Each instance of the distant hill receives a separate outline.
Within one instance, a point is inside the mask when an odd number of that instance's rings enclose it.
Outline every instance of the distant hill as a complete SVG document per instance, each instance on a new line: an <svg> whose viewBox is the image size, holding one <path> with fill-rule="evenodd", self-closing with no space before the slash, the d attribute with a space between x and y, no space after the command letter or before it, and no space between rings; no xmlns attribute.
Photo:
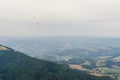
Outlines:
<svg viewBox="0 0 120 80"><path fill-rule="evenodd" d="M26 54L33 56L34 56L41 59L42 58L43 60L44 56L42 55L46 54L48 54L52 51L60 50L75 49L82 48L86 49L91 48L106 47L120 47L120 38L104 38L100 37L102 38L96 37L87 37L75 36L77 37L73 36L61 36L56 37L12 37L14 38L10 37L0 37L0 43L2 43L2 44L12 48L18 51L23 52Z"/></svg>
<svg viewBox="0 0 120 80"><path fill-rule="evenodd" d="M69 49L65 50L57 51L50 52L50 54L46 55L46 59L53 60L51 61L56 61L62 63L67 64L71 67L69 68L80 70L85 71L97 76L103 75L107 75L111 76L115 78L119 78L116 80L120 80L120 47L98 47L96 48L80 49Z"/></svg>
<svg viewBox="0 0 120 80"><path fill-rule="evenodd" d="M20 52L18 52L10 48L0 45L0 80L114 80L109 77L97 77L93 76L81 71L73 70L69 69L68 66L62 65L55 63L47 61L39 60L28 56Z"/></svg>

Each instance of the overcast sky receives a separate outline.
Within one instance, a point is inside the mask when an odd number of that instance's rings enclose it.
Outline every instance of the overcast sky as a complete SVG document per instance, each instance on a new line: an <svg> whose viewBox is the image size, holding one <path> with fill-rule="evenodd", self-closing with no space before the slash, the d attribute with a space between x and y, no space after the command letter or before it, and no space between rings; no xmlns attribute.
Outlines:
<svg viewBox="0 0 120 80"><path fill-rule="evenodd" d="M0 0L0 36L53 36L62 35L68 36L66 35L73 36L101 36L116 37L120 37L120 0Z"/></svg>

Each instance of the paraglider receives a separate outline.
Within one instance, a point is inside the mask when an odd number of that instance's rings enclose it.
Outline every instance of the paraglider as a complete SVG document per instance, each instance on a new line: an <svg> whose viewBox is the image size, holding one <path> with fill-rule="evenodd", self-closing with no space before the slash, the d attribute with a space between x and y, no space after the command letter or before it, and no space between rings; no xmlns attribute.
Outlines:
<svg viewBox="0 0 120 80"><path fill-rule="evenodd" d="M39 26L40 24L41 23L37 22L36 25Z"/></svg>
<svg viewBox="0 0 120 80"><path fill-rule="evenodd" d="M37 16L33 17L33 18L35 22L36 26L40 26L41 16L37 17L39 16Z"/></svg>

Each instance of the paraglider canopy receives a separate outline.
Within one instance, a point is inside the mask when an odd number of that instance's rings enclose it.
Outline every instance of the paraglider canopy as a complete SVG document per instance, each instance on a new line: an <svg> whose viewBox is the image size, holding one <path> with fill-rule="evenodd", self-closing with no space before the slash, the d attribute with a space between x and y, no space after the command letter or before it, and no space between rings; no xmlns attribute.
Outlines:
<svg viewBox="0 0 120 80"><path fill-rule="evenodd" d="M40 26L40 24L42 17L40 16L36 16L32 18L34 19L36 25L39 26Z"/></svg>

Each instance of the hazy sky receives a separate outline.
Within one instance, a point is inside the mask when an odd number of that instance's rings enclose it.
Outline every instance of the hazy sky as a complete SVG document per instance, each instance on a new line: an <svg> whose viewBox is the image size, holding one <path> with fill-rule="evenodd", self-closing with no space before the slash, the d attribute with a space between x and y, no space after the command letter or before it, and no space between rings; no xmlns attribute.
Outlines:
<svg viewBox="0 0 120 80"><path fill-rule="evenodd" d="M79 36L77 35L84 36L103 36L116 37L120 37L120 0L0 0L0 36L53 36L60 35ZM39 23L39 25L36 24Z"/></svg>

